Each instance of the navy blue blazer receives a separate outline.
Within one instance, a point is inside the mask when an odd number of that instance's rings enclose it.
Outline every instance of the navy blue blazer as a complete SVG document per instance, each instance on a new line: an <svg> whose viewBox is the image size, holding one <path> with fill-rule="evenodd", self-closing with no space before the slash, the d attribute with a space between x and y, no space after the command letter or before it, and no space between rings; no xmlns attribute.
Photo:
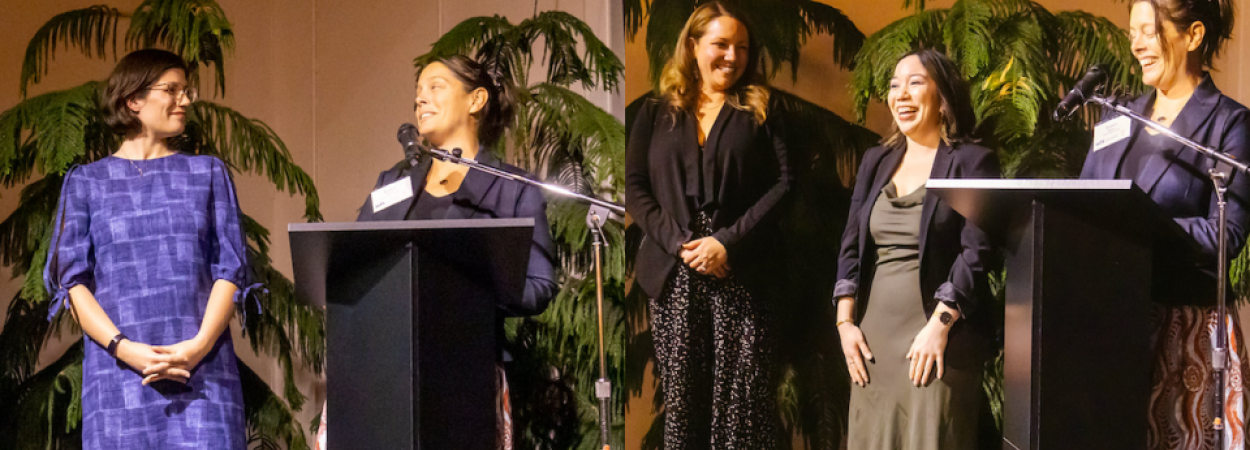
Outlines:
<svg viewBox="0 0 1250 450"><path fill-rule="evenodd" d="M1215 303L1215 286L1218 245L1218 212L1215 193L1207 171L1215 165L1208 158L1178 143L1173 143L1161 149L1148 149L1156 153L1147 160L1139 174L1117 174L1129 148L1142 146L1145 141L1136 139L1144 132L1141 125L1133 122L1130 137L1088 154L1080 177L1087 179L1130 179L1145 192L1195 240L1202 250L1203 262L1200 266L1167 271L1153 280L1156 300L1168 303L1207 305ZM1172 130L1196 142L1226 153L1241 161L1250 161L1250 121L1247 116L1247 108L1221 93L1207 74L1171 125ZM1228 241L1226 260L1232 260L1243 248L1250 225L1250 176L1232 175L1227 193ZM1154 100L1155 91L1130 101L1128 108L1147 117ZM1104 121L1119 116L1113 111L1105 110ZM1156 261L1169 259L1164 255Z"/></svg>
<svg viewBox="0 0 1250 450"><path fill-rule="evenodd" d="M533 218L535 224L524 293L518 303L512 302L498 305L507 316L535 315L541 313L558 291L554 271L555 251L546 215L546 200L538 189L516 181L501 179L476 170L470 170L457 191L453 195L453 203L442 219ZM425 181L433 159L427 155L421 157L415 167L404 161L379 175L374 190L389 184L410 175L414 194L424 189ZM367 198L356 221L405 220L414 203L415 196L379 211L373 211L372 202ZM504 164L483 148L474 158L479 162L515 173L524 173L518 168Z"/></svg>
<svg viewBox="0 0 1250 450"><path fill-rule="evenodd" d="M923 205L919 237L921 294L926 318L931 316L939 301L954 302L964 318L956 323L947 342L950 348L968 348L972 350L950 353L948 359L957 358L974 364L986 358L994 324L978 311L980 304L991 295L987 273L996 266L992 257L992 247L987 235L956 212L931 191L926 194ZM878 146L866 152L859 167L846 227L843 232L834 298L852 296L856 298L856 317L861 317L867 305L876 265L877 250L869 229L869 221L873 205L900 165L906 148ZM957 144L953 147L943 142L935 156L930 178L999 178L1001 174L999 162L993 151L974 144Z"/></svg>
<svg viewBox="0 0 1250 450"><path fill-rule="evenodd" d="M680 260L681 245L692 240L692 220L699 210L711 211L712 235L725 246L730 265L736 276L753 295L767 297L778 283L781 245L779 221L782 204L792 184L781 124L773 113L763 125L756 123L752 113L724 105L705 140L701 158L698 146L699 125L695 116L671 106L665 100L653 99L646 102L637 114L627 144L625 181L626 209L645 234L636 256L636 272L639 284L649 297L658 297ZM691 198L702 198L704 203L696 206ZM700 171L704 174L703 183L697 182Z"/></svg>

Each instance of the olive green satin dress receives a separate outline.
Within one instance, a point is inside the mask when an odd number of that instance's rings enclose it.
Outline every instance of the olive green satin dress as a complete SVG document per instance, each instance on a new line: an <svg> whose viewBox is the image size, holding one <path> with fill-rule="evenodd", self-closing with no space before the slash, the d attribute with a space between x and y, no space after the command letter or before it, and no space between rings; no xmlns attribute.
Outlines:
<svg viewBox="0 0 1250 450"><path fill-rule="evenodd" d="M922 387L914 386L908 376L909 362L906 355L915 337L927 323L920 289L919 232L926 191L924 187L899 198L892 183L885 187L873 206L868 228L876 245L878 258L867 305L859 326L875 359L867 364L869 382L866 387L852 386L849 415L848 450L959 450L975 448L977 440L978 398L981 381L981 371L960 371L947 366L943 378Z"/></svg>

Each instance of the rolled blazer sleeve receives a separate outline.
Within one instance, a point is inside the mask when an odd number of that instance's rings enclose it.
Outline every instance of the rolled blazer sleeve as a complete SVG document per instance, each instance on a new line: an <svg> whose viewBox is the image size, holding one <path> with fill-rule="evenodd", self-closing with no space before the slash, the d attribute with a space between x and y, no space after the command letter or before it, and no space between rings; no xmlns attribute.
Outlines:
<svg viewBox="0 0 1250 450"><path fill-rule="evenodd" d="M861 213L865 198L874 178L875 166L883 151L881 147L875 147L865 153L857 170L856 180L852 195L850 207L843 233L838 259L838 266L834 294L834 302L843 297L853 297L857 295L860 278L860 231Z"/></svg>

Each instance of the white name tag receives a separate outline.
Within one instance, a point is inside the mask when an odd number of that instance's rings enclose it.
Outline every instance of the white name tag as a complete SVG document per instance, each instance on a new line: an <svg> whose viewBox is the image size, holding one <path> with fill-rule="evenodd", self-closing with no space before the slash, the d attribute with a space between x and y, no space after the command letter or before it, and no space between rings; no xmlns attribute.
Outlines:
<svg viewBox="0 0 1250 450"><path fill-rule="evenodd" d="M1093 147L1092 151L1097 151L1130 136L1131 130L1131 122L1129 118L1124 116L1120 116L1113 119L1098 124L1095 129Z"/></svg>
<svg viewBox="0 0 1250 450"><path fill-rule="evenodd" d="M370 196L374 212L381 211L402 201L413 197L413 192L410 177L405 177L373 191Z"/></svg>

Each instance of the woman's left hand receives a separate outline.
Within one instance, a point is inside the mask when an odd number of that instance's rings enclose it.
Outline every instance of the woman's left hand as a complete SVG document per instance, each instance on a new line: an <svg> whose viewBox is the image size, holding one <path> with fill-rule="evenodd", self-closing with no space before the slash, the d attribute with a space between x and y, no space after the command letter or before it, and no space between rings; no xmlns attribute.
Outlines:
<svg viewBox="0 0 1250 450"><path fill-rule="evenodd" d="M194 370L211 349L212 345L197 336L196 338L165 346L154 346L153 349L157 352L173 356L171 362L156 364L143 372L145 384L160 378L162 373L169 367L179 367L190 373Z"/></svg>
<svg viewBox="0 0 1250 450"><path fill-rule="evenodd" d="M930 376L934 374L933 366L936 366L936 378L941 379L944 373L944 352L950 327L946 326L935 320L931 320L916 336L906 356L910 360L909 371L909 377L915 386L927 385L931 380Z"/></svg>
<svg viewBox="0 0 1250 450"><path fill-rule="evenodd" d="M700 273L713 275L722 278L727 275L727 254L724 245L714 238L709 236L688 242L682 245L683 250L680 254L685 264Z"/></svg>

